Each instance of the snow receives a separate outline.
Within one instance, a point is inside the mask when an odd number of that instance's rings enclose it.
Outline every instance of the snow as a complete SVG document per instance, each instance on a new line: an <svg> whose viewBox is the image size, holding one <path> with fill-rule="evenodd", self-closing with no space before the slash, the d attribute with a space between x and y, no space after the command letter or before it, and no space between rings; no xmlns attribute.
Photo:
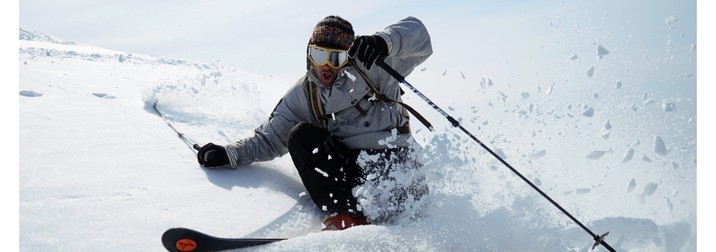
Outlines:
<svg viewBox="0 0 716 252"><path fill-rule="evenodd" d="M602 46L603 45L598 45L597 50L597 55L599 59L602 59L604 56L609 54L609 51Z"/></svg>
<svg viewBox="0 0 716 252"><path fill-rule="evenodd" d="M317 167L313 169L320 174L325 177L329 177L329 175L324 171Z"/></svg>
<svg viewBox="0 0 716 252"><path fill-rule="evenodd" d="M593 242L591 237L496 159L408 90L403 99L431 121L437 132L426 131L419 123L414 126L416 140L422 147L423 172L431 189L429 197L414 204L422 217L415 220L403 219L390 225L361 226L338 232L319 232L321 215L304 189L289 156L228 170L204 169L198 165L192 143L228 144L250 135L263 122L284 91L300 76L284 80L285 73L265 74L249 72L209 60L184 59L133 52L65 40L40 31L19 30L19 88L13 91L19 102L19 251L162 251L160 235L166 229L180 225L223 237L298 237L252 250L259 251L588 251ZM463 126L593 231L600 234L610 231L606 241L619 251L695 251L697 246L696 149L696 88L695 7L684 13L677 11L680 1L623 3L619 0L585 4L547 0L540 3L524 3L498 13L467 16L457 27L446 25L441 16L421 15L433 37L435 55L406 79L441 107L447 107ZM479 30L479 40L447 39L466 27ZM628 15L636 3L652 7L651 18ZM168 122L189 140L184 142L151 107L155 103ZM359 187L355 193L364 194L377 188L395 186L386 182L375 187ZM290 72L306 66L299 60ZM474 51L460 50L474 43ZM398 181L413 175L398 174ZM516 31L502 37L504 29ZM396 20L381 20L381 26Z"/></svg>

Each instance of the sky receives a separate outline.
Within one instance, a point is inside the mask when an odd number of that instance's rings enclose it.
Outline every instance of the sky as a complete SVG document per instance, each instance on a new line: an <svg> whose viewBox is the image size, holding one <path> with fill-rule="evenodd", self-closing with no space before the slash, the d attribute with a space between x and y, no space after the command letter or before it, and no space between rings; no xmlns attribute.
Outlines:
<svg viewBox="0 0 716 252"><path fill-rule="evenodd" d="M516 86L530 83L520 88L535 88L529 80L543 81L540 87L546 87L550 81L582 80L574 77L559 79L558 75L568 67L548 67L564 65L569 59L555 45L563 45L582 56L583 64L568 70L582 72L590 65L604 65L616 68L632 65L655 65L650 59L669 59L665 45L670 42L680 45L696 32L695 19L689 20L689 9L694 9L694 5L678 4L666 9L660 4L674 1L632 1L615 9L613 1L603 5L574 1L561 5L553 1L513 1L491 4L486 1L466 1L443 6L427 2L391 2L373 1L360 3L325 4L317 1L305 4L288 1L264 1L252 4L215 1L158 1L148 4L144 1L23 1L19 4L18 23L8 22L2 26L12 34L19 27L40 32L79 43L128 52L221 64L291 82L301 75L305 66L303 51L312 26L325 15L332 14L342 15L353 23L358 34L365 34L380 29L388 23L408 15L420 17L430 29L436 52L425 65L434 76L418 79L430 83L440 82L439 73L448 72L453 81L458 80L457 72L465 74L473 81L481 77L504 81ZM664 69L650 71L631 66L635 77L657 85L647 90L655 93L663 91L658 73ZM603 61L583 57L602 44L606 46L618 60L608 57ZM681 96L694 97L698 94L693 87L673 87ZM700 69L708 59L704 55L710 55L708 46L698 46ZM672 27L678 32L670 32L664 20L671 15L681 18ZM471 101L458 99L450 107L468 107ZM702 78L708 78L709 70L698 70L699 85ZM711 39L699 30L699 45L709 45L701 40ZM710 86L698 85L699 94L708 92ZM554 36L577 32L576 36L563 39ZM699 139L713 139L703 130L699 132ZM700 1L697 11L708 9L708 3ZM10 105L16 105L18 97L11 92ZM669 60L680 62L682 53L671 53L676 56ZM555 22L547 24L555 29L545 32L546 19ZM440 86L428 86L427 90L433 94ZM17 53L16 44L9 42L10 51ZM272 107L272 101L263 101L262 107ZM709 15L698 15L700 24ZM685 72L677 66L668 71ZM699 179L709 171L699 170ZM698 99L699 107L705 102L709 99ZM708 121L701 117L699 128ZM699 223L709 217L700 214ZM18 61L10 61L10 66L17 66ZM663 24L648 26L642 22ZM613 75L618 69L608 69ZM709 159L699 156L699 162ZM274 85L286 85L275 81ZM667 73L672 77L679 74ZM653 11L633 11L642 9ZM569 26L577 24L584 27Z"/></svg>
<svg viewBox="0 0 716 252"><path fill-rule="evenodd" d="M174 58L197 60L225 65L294 82L305 72L305 46L314 25L326 15L340 15L353 23L356 34L370 34L385 27L386 23L393 22L410 15L421 18L430 30L435 52L423 67L436 71L455 70L445 74L456 75L469 71L484 77L488 74L493 78L508 79L515 83L530 83L537 76L540 81L551 81L560 74L561 69L550 67L568 64L569 58L545 57L564 53L560 45L569 45L575 53L584 55L593 51L595 46L608 41L614 41L603 46L620 52L622 65L611 70L658 64L650 61L668 56L665 49L668 40L684 44L683 39L693 37L696 31L695 18L689 14L695 9L695 1L670 5L670 0L613 2L567 1L459 1L448 4L439 4L433 1L390 1L344 2L338 3L287 1L154 1L150 3L143 1L48 1L29 0L20 2L20 27L43 32L69 40L123 51ZM676 92L694 98L696 91L693 85L667 85L654 70L639 80L651 83L658 92ZM682 17L672 25L680 32L663 35L669 29L663 20L670 16ZM591 57L579 59L584 63L577 67L587 68L598 61ZM461 101L465 107L470 104L472 97L466 97ZM437 92L439 85L431 85L427 92ZM575 23L590 27L590 31L573 25ZM493 50L496 44L502 45L503 50ZM651 11L631 12L645 7ZM518 72L513 69L525 69Z"/></svg>
<svg viewBox="0 0 716 252"><path fill-rule="evenodd" d="M432 1L347 1L326 3L319 1L191 1L181 0L159 1L67 1L25 0L20 2L20 26L25 29L41 31L70 40L130 52L220 63L259 73L295 81L304 69L303 53L312 28L323 17L334 14L340 15L354 24L356 34L370 34L383 28L388 20L395 21L409 15L421 18L432 32L436 53L430 60L446 67L480 68L491 70L485 66L471 66L467 60L455 60L463 50L476 51L473 55L503 61L528 56L537 43L550 40L550 34L528 34L544 23L544 15L554 15L542 10L559 9L559 1L452 1L449 5ZM579 8L596 10L579 13L566 9L560 13L565 22L575 20L611 31L603 38L632 36L635 44L644 40L662 43L662 38L642 37L634 27L652 27L639 22L660 22L669 15L685 16L694 9L694 2L672 6L668 9L657 8L668 0L651 1L628 1L618 8L609 9L608 5L585 1L565 1ZM685 36L693 36L695 29L694 20L683 19L677 24ZM489 49L493 43L506 43L510 51L497 51ZM645 6L655 6L652 12L630 12ZM484 27L484 20L488 20L497 25ZM531 38L530 44L520 38L527 35ZM445 50L448 48L460 48L460 50ZM540 66L546 62L531 63ZM645 29L644 34L654 33ZM589 37L598 43L597 37Z"/></svg>

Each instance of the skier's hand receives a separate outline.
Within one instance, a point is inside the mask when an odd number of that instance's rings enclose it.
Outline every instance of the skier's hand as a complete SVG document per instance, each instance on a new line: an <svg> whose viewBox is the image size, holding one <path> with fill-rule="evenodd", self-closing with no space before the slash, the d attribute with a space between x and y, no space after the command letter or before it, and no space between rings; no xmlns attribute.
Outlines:
<svg viewBox="0 0 716 252"><path fill-rule="evenodd" d="M199 149L197 156L199 164L200 164L206 167L214 167L229 164L228 156L224 147L220 145L216 145L212 143L208 143Z"/></svg>
<svg viewBox="0 0 716 252"><path fill-rule="evenodd" d="M358 36L354 41L348 52L349 57L354 57L362 61L366 69L370 69L377 59L387 56L389 53L387 44L385 40L379 35L372 35L370 36Z"/></svg>

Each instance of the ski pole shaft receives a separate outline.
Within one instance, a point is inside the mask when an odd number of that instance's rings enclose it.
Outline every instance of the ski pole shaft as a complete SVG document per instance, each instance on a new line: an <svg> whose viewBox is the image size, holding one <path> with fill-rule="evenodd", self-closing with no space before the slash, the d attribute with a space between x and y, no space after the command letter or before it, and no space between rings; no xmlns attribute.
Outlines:
<svg viewBox="0 0 716 252"><path fill-rule="evenodd" d="M375 64L381 67L398 81L406 86L446 118L453 126L458 128L466 134L494 157L497 159L536 191L551 203L585 231L592 236L592 237L596 242L595 247L598 243L602 245L610 251L616 251L603 239L606 234L599 236L594 233L562 207L555 201L545 193L497 154L466 129L460 125L460 123L433 102L421 92L412 85L406 81L404 76L403 76L391 67L385 63L383 59L378 59Z"/></svg>
<svg viewBox="0 0 716 252"><path fill-rule="evenodd" d="M414 87L409 83L407 82L403 76L391 67L386 64L381 58L374 63L382 68L397 80L402 83L406 86L417 95L420 97L441 114L448 119L449 122L455 127L459 127L459 122L442 109L428 98L421 92Z"/></svg>
<svg viewBox="0 0 716 252"><path fill-rule="evenodd" d="M184 134L180 132L170 123L167 120L164 116L158 109L157 107L158 99L155 99L153 106L154 109L158 114L165 122L178 136L181 139L190 146L197 151L201 149L201 146L187 138Z"/></svg>

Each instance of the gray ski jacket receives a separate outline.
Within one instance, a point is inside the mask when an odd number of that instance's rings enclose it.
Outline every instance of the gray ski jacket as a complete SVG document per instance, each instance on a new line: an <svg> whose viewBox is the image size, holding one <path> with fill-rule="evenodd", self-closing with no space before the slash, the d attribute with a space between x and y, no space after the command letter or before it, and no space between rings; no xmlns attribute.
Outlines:
<svg viewBox="0 0 716 252"><path fill-rule="evenodd" d="M290 88L274 109L268 119L256 129L253 136L225 146L232 168L258 161L267 161L285 155L288 151L287 142L289 133L294 126L302 122L324 127L313 114L306 85L316 85L320 90L321 103L327 119L327 129L331 136L337 139L350 149L383 149L409 146L412 139L411 133L397 133L397 128L408 124L408 112L400 104L373 99L369 96L370 86L355 68L360 67L369 79L373 81L380 93L395 101L401 101L401 90L397 81L383 69L374 65L369 71L360 64L349 64L340 69L337 77L331 87L324 87L312 68ZM376 33L386 40L390 54L385 58L385 62L403 76L410 74L414 68L426 60L432 53L431 40L426 28L421 21L414 17L408 17Z"/></svg>

